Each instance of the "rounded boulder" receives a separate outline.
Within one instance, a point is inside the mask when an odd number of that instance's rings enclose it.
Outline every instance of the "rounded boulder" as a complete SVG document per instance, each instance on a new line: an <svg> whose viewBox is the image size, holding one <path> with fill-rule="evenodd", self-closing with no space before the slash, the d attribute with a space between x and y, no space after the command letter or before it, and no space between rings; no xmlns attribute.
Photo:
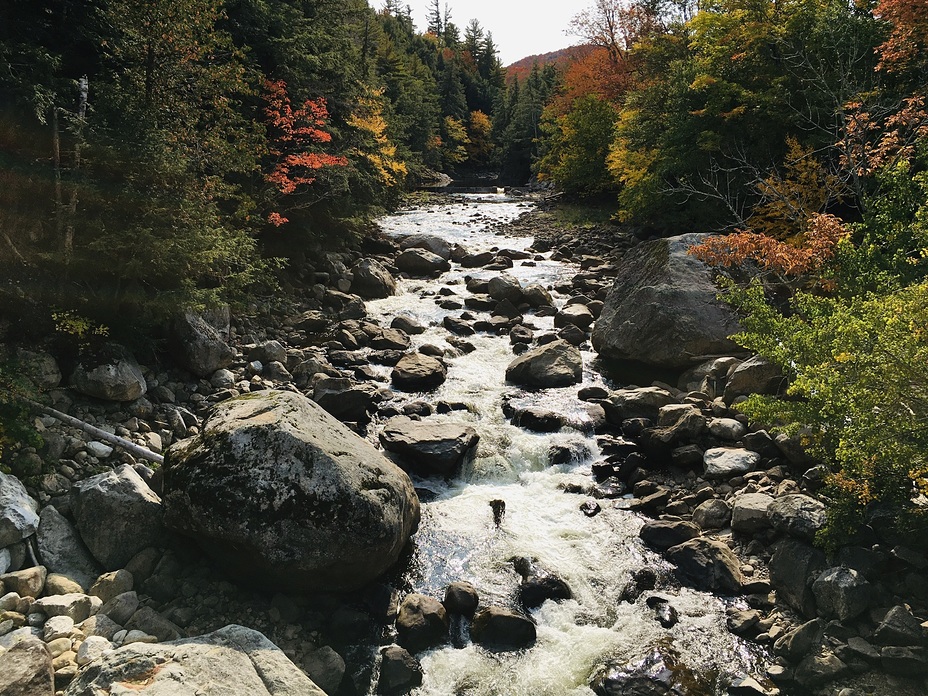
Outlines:
<svg viewBox="0 0 928 696"><path fill-rule="evenodd" d="M389 568L397 559L419 522L419 502L408 476L373 447L310 400L296 393L268 390L218 404L204 422L200 434L167 450L164 481L165 525L194 539L221 565L239 577L284 590L328 590L347 591L364 586Z"/></svg>

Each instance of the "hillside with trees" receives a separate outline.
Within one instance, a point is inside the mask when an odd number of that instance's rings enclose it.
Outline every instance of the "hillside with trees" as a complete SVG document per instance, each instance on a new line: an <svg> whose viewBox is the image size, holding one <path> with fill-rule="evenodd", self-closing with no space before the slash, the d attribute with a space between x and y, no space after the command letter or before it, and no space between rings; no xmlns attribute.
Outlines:
<svg viewBox="0 0 928 696"><path fill-rule="evenodd" d="M636 3L599 0L575 18L573 30L597 50L563 68L543 112L535 173L576 199L606 196L615 202L615 219L643 234L666 236L691 232L721 232L692 251L720 271L729 301L740 311L745 329L737 341L784 369L791 384L784 398L754 397L741 407L755 420L800 437L813 453L834 466L825 494L830 503L829 542L836 543L869 523L908 533L928 529L924 420L928 412L924 379L928 186L928 112L925 107L928 16L917 4L892 0L851 4L821 0L786 2Z"/></svg>

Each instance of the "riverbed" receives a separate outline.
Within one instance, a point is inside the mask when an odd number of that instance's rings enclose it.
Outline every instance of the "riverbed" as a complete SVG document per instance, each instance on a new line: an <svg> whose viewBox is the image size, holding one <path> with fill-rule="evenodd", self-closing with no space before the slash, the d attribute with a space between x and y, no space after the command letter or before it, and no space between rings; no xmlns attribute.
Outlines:
<svg viewBox="0 0 928 696"><path fill-rule="evenodd" d="M590 677L605 664L626 664L641 658L655 645L670 646L684 664L698 674L717 675L707 693L722 693L731 676L762 674L766 658L727 631L725 608L743 601L679 587L668 565L637 538L644 518L626 509L623 500L598 500L602 512L589 518L580 509L590 499L591 465L601 456L595 437L586 426L587 410L576 394L581 387L615 387L597 371L596 357L587 343L581 346L584 364L582 385L528 392L505 382L505 369L514 357L508 337L480 333L467 338L474 351L449 360L447 381L429 394L397 394L396 406L415 400L462 405L467 409L428 416L429 420L467 423L481 435L476 455L452 480L413 479L423 502L422 520L409 564L398 585L400 590L420 592L441 599L448 582L467 581L476 586L483 606L494 604L518 609L519 574L513 568L513 558L525 558L568 583L573 599L547 602L530 613L537 626L537 643L525 651L494 653L470 643L465 627L457 625L453 644L418 655L425 675L423 685L412 693L422 696L488 696L591 695ZM482 194L453 196L434 204L403 210L380 221L384 231L395 238L419 232L439 236L472 252L501 249L531 252L532 237L506 236L504 224L531 209L532 203L504 195ZM399 314L428 327L424 333L413 337L413 349L426 344L454 350L442 321L446 315L462 312L438 307L439 290L446 287L458 301L468 297L467 277L489 279L501 272L453 266L435 280L401 279L393 297L367 303L368 313L385 326ZM568 284L577 267L534 252L507 271L524 286L536 282L548 288L559 308L570 298L555 289ZM552 434L536 434L512 425L502 411L505 399L518 406L538 406L565 415L572 425ZM619 599L633 572L647 565L660 575L657 588L630 604ZM663 629L645 599L657 595L669 601L679 614L679 623ZM526 314L525 321L538 335L554 330L553 317ZM551 465L552 447L568 448L573 456L565 463ZM505 514L496 523L490 501L505 501ZM370 436L375 440L380 424L373 423Z"/></svg>

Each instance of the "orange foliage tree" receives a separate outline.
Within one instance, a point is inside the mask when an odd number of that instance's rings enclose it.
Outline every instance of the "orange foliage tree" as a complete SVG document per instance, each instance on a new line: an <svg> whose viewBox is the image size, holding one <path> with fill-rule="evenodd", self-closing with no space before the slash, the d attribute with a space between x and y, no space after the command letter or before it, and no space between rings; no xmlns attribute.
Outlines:
<svg viewBox="0 0 928 696"><path fill-rule="evenodd" d="M297 196L288 200L287 209L294 210L311 206L313 201L306 198L307 189L316 181L319 171L328 167L340 167L349 164L345 157L318 151L317 145L331 142L333 136L323 128L327 127L328 111L324 98L308 99L296 110L292 106L285 81L269 81L265 83L267 105L265 109L269 133L269 151L274 163L264 179L275 187L280 197L287 196ZM272 211L268 217L268 222L278 227L290 221L278 211Z"/></svg>
<svg viewBox="0 0 928 696"><path fill-rule="evenodd" d="M827 214L812 214L800 238L792 243L780 241L767 235L749 231L740 231L728 235L710 237L704 242L691 248L688 252L711 266L732 268L751 263L766 273L775 277L782 282L799 279L819 271L834 257L839 242L848 237L849 232L837 217Z"/></svg>

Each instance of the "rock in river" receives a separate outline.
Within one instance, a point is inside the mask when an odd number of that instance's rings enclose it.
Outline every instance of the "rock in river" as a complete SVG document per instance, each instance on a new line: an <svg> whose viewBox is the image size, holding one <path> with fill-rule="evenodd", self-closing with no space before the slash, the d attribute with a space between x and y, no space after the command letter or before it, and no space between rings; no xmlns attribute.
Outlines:
<svg viewBox="0 0 928 696"><path fill-rule="evenodd" d="M450 269L450 264L443 258L427 250L416 248L411 248L398 255L395 261L397 268L412 275L419 276L434 277Z"/></svg>
<svg viewBox="0 0 928 696"><path fill-rule="evenodd" d="M328 589L344 591L363 587L394 563L419 522L419 501L406 474L315 403L296 393L268 390L218 404L204 422L200 434L167 450L164 483L165 522L170 528L195 538L220 564L240 576L283 589Z"/></svg>
<svg viewBox="0 0 928 696"><path fill-rule="evenodd" d="M480 437L472 427L460 424L423 421L417 421L401 415L388 421L380 435L380 442L387 451L400 455L417 473L450 476L473 452Z"/></svg>
<svg viewBox="0 0 928 696"><path fill-rule="evenodd" d="M579 383L582 378L582 358L578 349L564 340L555 340L525 353L513 360L506 370L506 380L522 386L537 388L560 387Z"/></svg>
<svg viewBox="0 0 928 696"><path fill-rule="evenodd" d="M352 268L353 279L351 285L352 292L366 299L375 299L389 297L395 293L396 285L394 278L384 266L374 259L365 258L358 261Z"/></svg>
<svg viewBox="0 0 928 696"><path fill-rule="evenodd" d="M443 363L436 358L416 353L409 353L399 360L394 369L391 376L392 382L397 388L409 391L429 391L441 385L445 380L447 372Z"/></svg>

